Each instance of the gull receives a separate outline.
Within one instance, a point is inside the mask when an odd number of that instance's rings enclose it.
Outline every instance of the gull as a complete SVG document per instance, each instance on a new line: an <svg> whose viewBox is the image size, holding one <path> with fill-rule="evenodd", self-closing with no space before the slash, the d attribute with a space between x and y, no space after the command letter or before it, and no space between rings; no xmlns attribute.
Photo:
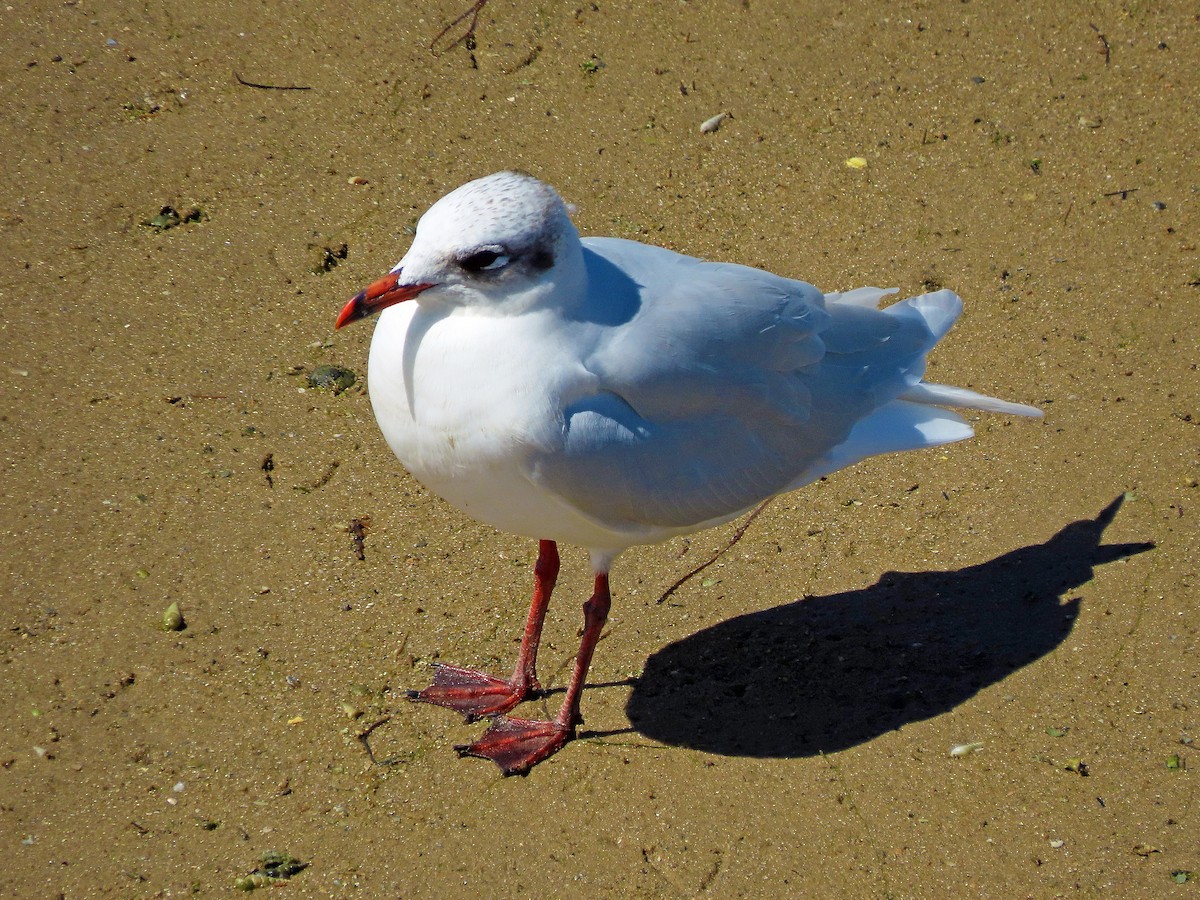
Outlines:
<svg viewBox="0 0 1200 900"><path fill-rule="evenodd" d="M891 290L869 287L826 295L810 284L742 265L709 262L627 239L580 237L558 192L529 174L506 171L468 182L442 198L423 215L407 253L389 273L354 296L339 313L336 327L379 313L368 359L369 394L381 433L402 464L425 486L468 515L498 529L539 540L533 593L514 672L508 679L452 665L437 665L432 684L408 697L491 722L477 742L456 748L461 755L491 759L505 775L525 773L575 737L585 679L611 605L609 574L622 551L725 523L775 495L791 491L870 456L940 445L972 437L971 426L947 406L1013 416L1041 416L1038 409L923 380L927 354L949 330L963 309L959 297L945 289L877 308ZM508 716L519 703L542 693L535 666L545 617L559 571L559 542L586 548L594 575L580 645L561 708L552 720Z"/></svg>

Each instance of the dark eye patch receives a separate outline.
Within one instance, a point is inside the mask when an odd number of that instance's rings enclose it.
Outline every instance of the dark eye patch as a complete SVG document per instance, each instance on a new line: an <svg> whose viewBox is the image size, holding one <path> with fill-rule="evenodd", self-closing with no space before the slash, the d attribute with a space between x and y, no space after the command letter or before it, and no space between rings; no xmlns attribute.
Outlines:
<svg viewBox="0 0 1200 900"><path fill-rule="evenodd" d="M481 249L459 259L458 263L461 268L469 272L475 273L500 269L508 263L509 257L499 249Z"/></svg>

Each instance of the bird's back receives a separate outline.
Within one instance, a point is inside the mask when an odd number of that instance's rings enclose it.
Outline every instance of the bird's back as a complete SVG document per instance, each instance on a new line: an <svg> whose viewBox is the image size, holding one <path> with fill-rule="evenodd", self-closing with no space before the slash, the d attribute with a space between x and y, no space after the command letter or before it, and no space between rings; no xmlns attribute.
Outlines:
<svg viewBox="0 0 1200 900"><path fill-rule="evenodd" d="M825 298L814 286L743 266L709 263L625 240L588 238L584 242L590 281L589 316L608 320L583 364L596 376L597 389L565 406L563 450L535 460L530 477L597 521L638 544L729 519L775 493L791 489L872 454L925 447L971 436L971 429L959 416L927 403L900 399L919 387L927 353L959 316L961 301L949 290L914 298L879 311L874 305L889 292L871 288Z"/></svg>

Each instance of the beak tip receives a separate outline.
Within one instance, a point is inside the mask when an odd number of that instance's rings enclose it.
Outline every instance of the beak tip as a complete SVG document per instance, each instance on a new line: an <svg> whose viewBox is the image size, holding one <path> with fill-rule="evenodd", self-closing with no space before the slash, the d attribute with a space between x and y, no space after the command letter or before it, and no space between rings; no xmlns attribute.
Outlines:
<svg viewBox="0 0 1200 900"><path fill-rule="evenodd" d="M423 283L404 285L399 284L399 270L376 281L350 299L342 309L335 322L335 331L357 320L368 317L394 304L412 299L422 292L436 285L429 283Z"/></svg>
<svg viewBox="0 0 1200 900"><path fill-rule="evenodd" d="M335 322L335 331L336 331L364 316L362 302L364 298L364 293L360 292L351 299L341 310Z"/></svg>

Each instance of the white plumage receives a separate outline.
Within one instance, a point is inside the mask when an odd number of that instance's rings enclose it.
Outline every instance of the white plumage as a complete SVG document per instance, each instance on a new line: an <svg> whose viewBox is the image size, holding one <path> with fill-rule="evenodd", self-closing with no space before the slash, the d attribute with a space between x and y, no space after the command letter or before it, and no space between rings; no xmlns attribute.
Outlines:
<svg viewBox="0 0 1200 900"><path fill-rule="evenodd" d="M927 355L963 310L960 299L947 289L876 308L889 291L867 288L826 296L811 285L748 267L703 261L640 243L608 238L580 239L557 192L529 175L504 172L466 184L438 201L422 218L409 251L388 276L353 298L338 325L382 309L369 360L369 389L378 422L391 448L414 476L465 513L505 531L547 541L577 544L590 550L599 581L621 550L727 521L777 493L789 491L871 455L934 446L972 436L970 425L946 407L966 407L1008 415L1039 416L1037 409L922 380ZM520 771L557 749L521 756L514 769L481 741L464 751L493 758L506 770ZM420 697L473 715L507 711L470 707L457 695ZM504 719L488 731L512 751L511 731L526 720ZM579 714L565 705L558 724L569 731Z"/></svg>

